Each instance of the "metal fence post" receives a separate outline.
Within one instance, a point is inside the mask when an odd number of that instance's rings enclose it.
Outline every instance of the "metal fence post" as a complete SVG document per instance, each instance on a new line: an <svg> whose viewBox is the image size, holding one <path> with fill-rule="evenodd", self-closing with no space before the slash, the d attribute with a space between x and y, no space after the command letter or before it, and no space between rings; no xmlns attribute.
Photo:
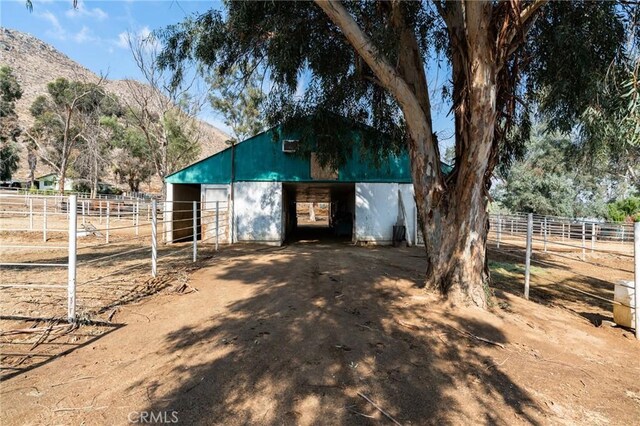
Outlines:
<svg viewBox="0 0 640 426"><path fill-rule="evenodd" d="M196 262L197 258L197 201L193 201L193 262Z"/></svg>
<svg viewBox="0 0 640 426"><path fill-rule="evenodd" d="M151 225L152 261L151 269L152 277L157 277L157 203L156 199L152 200Z"/></svg>
<svg viewBox="0 0 640 426"><path fill-rule="evenodd" d="M47 242L47 200L45 197L43 207L43 242Z"/></svg>
<svg viewBox="0 0 640 426"><path fill-rule="evenodd" d="M135 235L138 236L139 234L139 202L136 202L135 209L134 220L135 218Z"/></svg>
<svg viewBox="0 0 640 426"><path fill-rule="evenodd" d="M634 225L634 292L635 324L635 335L636 339L640 340L640 222L635 222Z"/></svg>
<svg viewBox="0 0 640 426"><path fill-rule="evenodd" d="M528 214L527 227L526 252L525 265L525 282L524 295L525 299L529 300L530 276L530 268L532 248L533 221L532 212Z"/></svg>
<svg viewBox="0 0 640 426"><path fill-rule="evenodd" d="M596 237L596 227L595 223L592 223L591 236L591 252L593 253L595 249Z"/></svg>
<svg viewBox="0 0 640 426"><path fill-rule="evenodd" d="M563 221L562 226L562 233L561 238L563 243L565 240L565 225Z"/></svg>
<svg viewBox="0 0 640 426"><path fill-rule="evenodd" d="M29 228L30 231L33 231L34 224L33 213L33 198L29 197L29 219L30 223Z"/></svg>
<svg viewBox="0 0 640 426"><path fill-rule="evenodd" d="M544 219L544 251L546 254L547 250L547 246L548 230L548 221L546 216Z"/></svg>
<svg viewBox="0 0 640 426"><path fill-rule="evenodd" d="M499 248L500 248L501 236L501 218L500 214L498 214L497 219L497 230L496 228L497 234L497 240L496 247Z"/></svg>
<svg viewBox="0 0 640 426"><path fill-rule="evenodd" d="M167 223L167 202L165 199L162 203L163 209L162 217L163 229L163 241L166 245L168 241L167 228L168 228Z"/></svg>
<svg viewBox="0 0 640 426"><path fill-rule="evenodd" d="M219 245L219 201L216 201L216 223L215 228L216 232L215 241L215 249L217 252Z"/></svg>
<svg viewBox="0 0 640 426"><path fill-rule="evenodd" d="M75 321L76 315L76 274L77 252L77 195L69 195L69 201L70 205L74 206L69 215L68 230L68 295L68 321L71 322Z"/></svg>
<svg viewBox="0 0 640 426"><path fill-rule="evenodd" d="M85 200L81 201L82 205L82 223L84 226L85 222Z"/></svg>
<svg viewBox="0 0 640 426"><path fill-rule="evenodd" d="M106 227L105 231L106 239L105 243L109 243L109 239L110 217L110 201L107 201L106 204Z"/></svg>
<svg viewBox="0 0 640 426"><path fill-rule="evenodd" d="M586 258L586 238L585 240L586 232L586 226L585 222L582 222L582 260L584 261Z"/></svg>

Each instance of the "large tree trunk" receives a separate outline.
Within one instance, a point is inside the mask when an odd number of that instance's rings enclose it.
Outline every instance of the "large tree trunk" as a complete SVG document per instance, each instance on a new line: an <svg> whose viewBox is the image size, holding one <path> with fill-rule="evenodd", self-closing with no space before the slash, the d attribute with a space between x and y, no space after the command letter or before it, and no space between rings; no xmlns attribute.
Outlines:
<svg viewBox="0 0 640 426"><path fill-rule="evenodd" d="M95 198L97 197L98 189L98 176L99 178L98 163L97 154L95 154L93 159L93 163L92 184L91 198Z"/></svg>
<svg viewBox="0 0 640 426"><path fill-rule="evenodd" d="M64 194L66 177L68 165L68 159L66 156L64 159L63 157L60 167L60 175L58 183L59 188L58 189L58 190L60 194Z"/></svg>
<svg viewBox="0 0 640 426"><path fill-rule="evenodd" d="M455 300L486 306L485 275L486 247L487 199L485 189L485 176L489 163L495 120L495 67L491 61L491 47L486 36L482 39L477 31L469 31L468 36L478 38L473 44L460 46L453 44L454 68L460 78L453 84L456 88L456 147L463 146L464 158L457 159L455 177L441 176L438 144L434 135L424 130L431 127L431 109L426 77L422 66L423 62L414 31L404 21L400 10L394 9L391 20L400 33L398 71L414 93L422 109L422 116L403 107L410 137L409 148L416 201L424 238L427 258L426 284ZM475 11L473 5L466 11L483 23L490 17L482 8Z"/></svg>
<svg viewBox="0 0 640 426"><path fill-rule="evenodd" d="M496 83L497 63L491 28L492 2L475 1L447 3L447 25L450 33L453 73L455 122L456 126L456 167L453 176L442 177L437 142L432 132L429 98L423 61L413 29L404 22L401 3L392 3L391 22L399 32L398 60L397 69L381 54L340 2L315 1L341 30L347 39L373 71L383 87L395 97L406 121L413 184L420 225L424 234L427 259L427 285L454 299L485 307L487 296L484 285L487 220L487 198L485 185L491 173L491 156L496 116Z"/></svg>
<svg viewBox="0 0 640 426"><path fill-rule="evenodd" d="M491 18L491 2L467 2L465 12L453 10L450 27L454 92L454 105L456 136L456 166L455 175L450 177L446 193L432 201L431 209L427 202L420 208L428 260L427 269L428 284L456 299L471 300L474 304L485 307L487 297L485 275L487 224L487 186L492 167L491 158L496 117L496 82L497 68L493 46L487 29ZM425 192L427 188L420 188L421 182L418 178L416 192Z"/></svg>

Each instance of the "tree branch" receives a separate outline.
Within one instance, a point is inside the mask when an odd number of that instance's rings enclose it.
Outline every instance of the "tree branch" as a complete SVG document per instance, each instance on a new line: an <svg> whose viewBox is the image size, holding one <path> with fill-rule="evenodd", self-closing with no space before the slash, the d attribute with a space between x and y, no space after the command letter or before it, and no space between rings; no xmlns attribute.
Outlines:
<svg viewBox="0 0 640 426"><path fill-rule="evenodd" d="M28 130L24 130L24 134L28 136L33 142L36 146L37 147L38 157L39 157L48 164L55 170L60 174L61 170L54 162L44 155L45 149L40 145L35 137L30 134Z"/></svg>
<svg viewBox="0 0 640 426"><path fill-rule="evenodd" d="M524 9L522 11L520 15L520 21L522 25L526 25L527 21L533 18L542 6L544 6L550 0L534 0L534 2Z"/></svg>
<svg viewBox="0 0 640 426"><path fill-rule="evenodd" d="M316 4L324 11L334 24L339 27L344 35L357 52L365 61L386 89L390 91L401 107L408 122L419 123L424 127L421 134L432 134L431 125L426 120L418 99L388 60L374 45L370 39L361 29L339 0L315 0Z"/></svg>

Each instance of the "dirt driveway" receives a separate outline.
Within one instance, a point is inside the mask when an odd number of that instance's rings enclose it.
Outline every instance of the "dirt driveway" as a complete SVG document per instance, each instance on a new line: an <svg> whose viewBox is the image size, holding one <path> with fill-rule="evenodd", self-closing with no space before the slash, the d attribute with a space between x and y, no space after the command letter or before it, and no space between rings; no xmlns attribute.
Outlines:
<svg viewBox="0 0 640 426"><path fill-rule="evenodd" d="M2 383L2 424L125 424L142 420L178 420L180 424L390 424L381 410L401 424L526 423L531 424L637 424L640 414L640 345L623 329L594 326L586 319L565 309L527 302L505 290L496 291L496 305L490 312L442 305L433 295L417 287L422 280L423 257L420 249L366 248L343 245L295 245L279 248L237 246L222 251L191 276L190 285L199 290L186 295L158 295L119 311L112 320L126 325L80 349ZM497 343L491 345L473 336Z"/></svg>

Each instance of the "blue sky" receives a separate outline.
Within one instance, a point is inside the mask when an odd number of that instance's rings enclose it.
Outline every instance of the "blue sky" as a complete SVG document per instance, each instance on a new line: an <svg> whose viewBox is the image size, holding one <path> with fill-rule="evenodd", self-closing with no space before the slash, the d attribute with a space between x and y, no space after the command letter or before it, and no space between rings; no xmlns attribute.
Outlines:
<svg viewBox="0 0 640 426"><path fill-rule="evenodd" d="M26 9L24 0L3 0L0 4L2 26L30 33L55 47L74 60L95 72L108 73L109 78L139 77L139 73L131 59L125 37L128 31L143 34L179 22L192 13L204 12L212 7L221 7L220 2L204 1L97 1L81 0L77 9L73 9L71 0L33 0L34 7L32 13Z"/></svg>
<svg viewBox="0 0 640 426"><path fill-rule="evenodd" d="M126 37L128 32L145 35L152 31L181 21L187 16L213 8L222 8L222 3L217 1L177 0L153 1L149 0L128 0L102 1L80 0L77 9L72 8L72 0L33 0L33 12L26 9L24 0L0 0L0 24L5 27L29 33L50 44L74 60L98 74L106 74L111 79L133 78L142 80L129 51ZM434 109L434 129L446 146L451 143L452 127L451 117L447 116L449 105L441 101L440 88L449 76L448 70L444 68L439 71L433 62L428 71ZM210 111L204 111L201 117L223 130L229 132L220 117Z"/></svg>

